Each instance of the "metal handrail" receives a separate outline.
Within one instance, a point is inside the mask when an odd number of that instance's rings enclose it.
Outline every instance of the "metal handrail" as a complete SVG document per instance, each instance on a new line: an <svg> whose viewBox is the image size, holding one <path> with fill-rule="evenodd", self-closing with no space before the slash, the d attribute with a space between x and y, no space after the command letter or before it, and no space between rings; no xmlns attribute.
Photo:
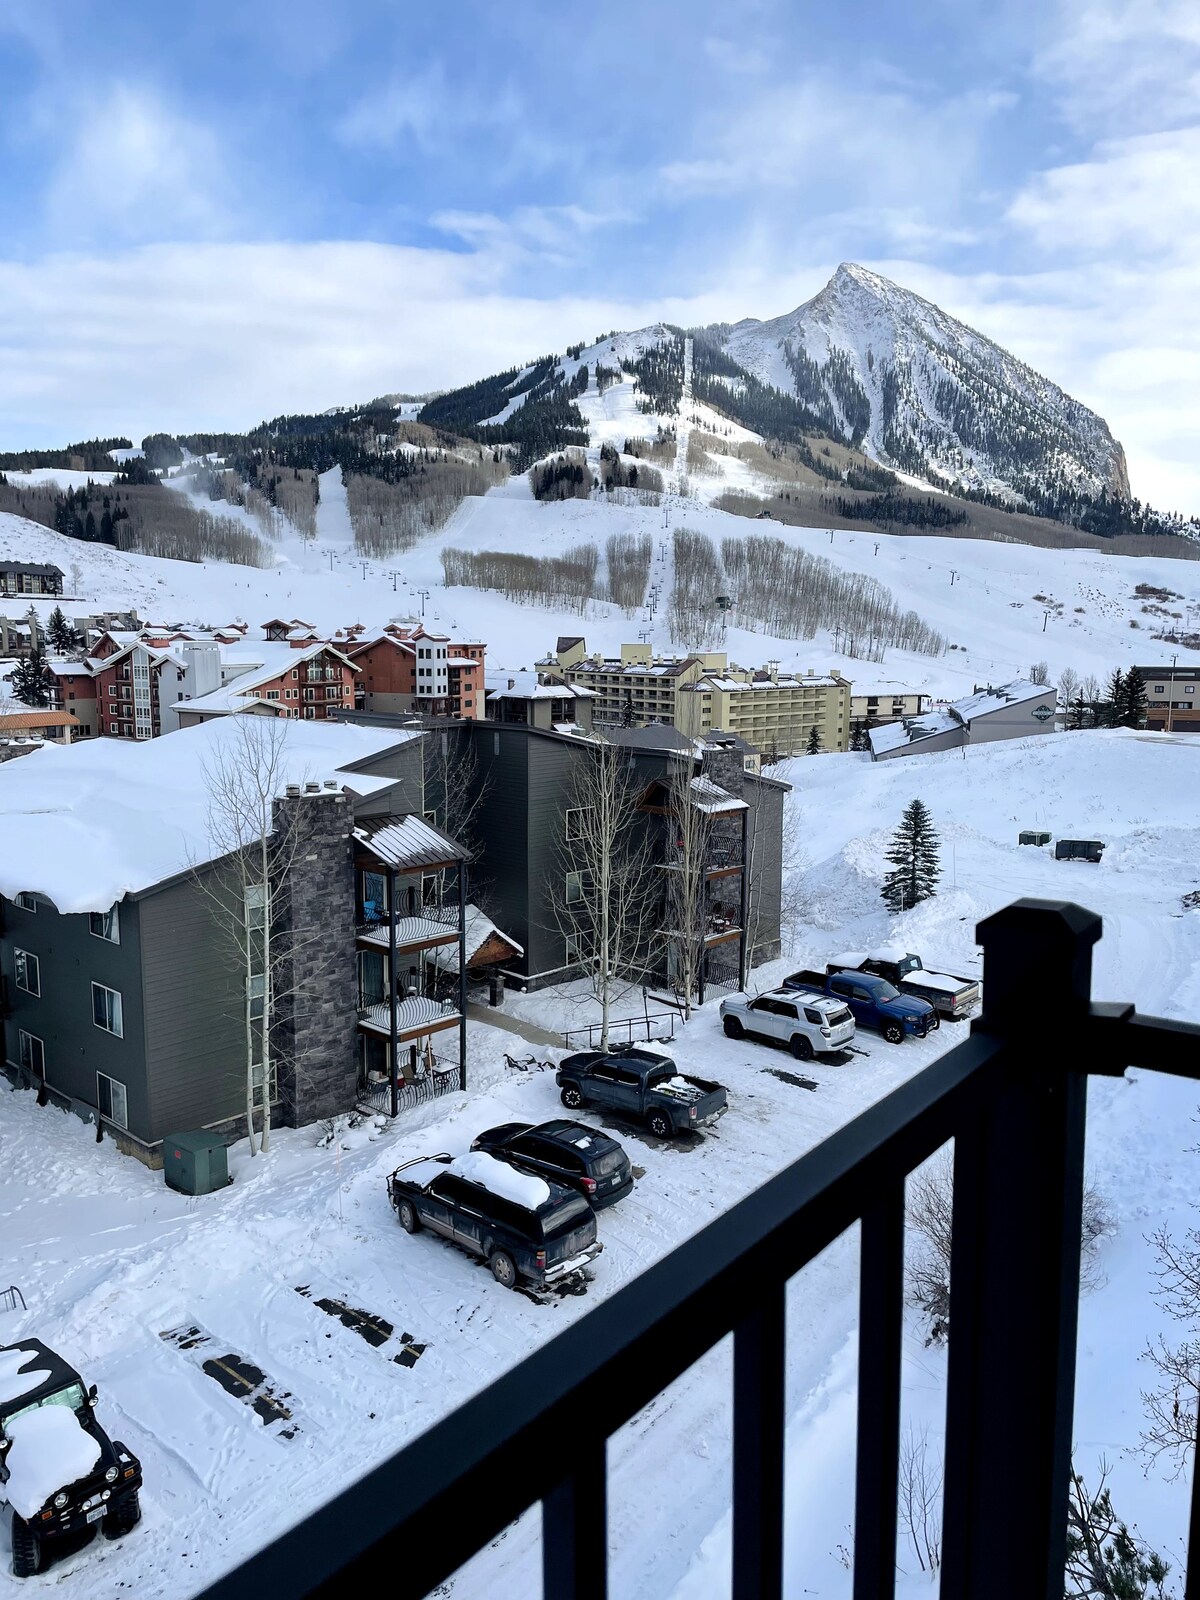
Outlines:
<svg viewBox="0 0 1200 1600"><path fill-rule="evenodd" d="M610 1436L723 1338L733 1334L733 1600L777 1600L782 1591L786 1289L788 1280L850 1226L861 1223L858 1416L854 1568L855 1600L887 1600L894 1592L897 1528L905 1177L951 1138L956 1142L951 1280L955 1327L949 1347L942 1600L1061 1600L1073 1411L1087 1075L1119 1072L1122 1061L1200 1079L1200 1027L1140 1017L1132 1008L1090 1004L1090 966L1100 920L1071 906L1024 901L980 925L986 960L985 1011L967 1039L736 1205L483 1391L205 1592L203 1600L353 1593L382 1569L400 1600L425 1596L532 1504L542 1503L543 1592L548 1600L597 1600L607 1593L606 1450ZM1056 997L1033 1048L1026 1027L1030 986ZM1200 1493L1194 1480L1191 1530L1200 1551Z"/></svg>
<svg viewBox="0 0 1200 1600"><path fill-rule="evenodd" d="M673 1011L658 1011L635 1017L610 1021L607 1028L610 1038L617 1031L624 1029L627 1042L633 1043L635 1027L640 1037L644 1028L646 1041L668 1042L674 1038L674 1025L677 1019L677 1013ZM573 1039L585 1039L589 1047L597 1035L603 1032L603 1024L598 1023L563 1031L564 1046L570 1047ZM664 1018L672 1027L669 1034L656 1034L651 1031L651 1024Z"/></svg>

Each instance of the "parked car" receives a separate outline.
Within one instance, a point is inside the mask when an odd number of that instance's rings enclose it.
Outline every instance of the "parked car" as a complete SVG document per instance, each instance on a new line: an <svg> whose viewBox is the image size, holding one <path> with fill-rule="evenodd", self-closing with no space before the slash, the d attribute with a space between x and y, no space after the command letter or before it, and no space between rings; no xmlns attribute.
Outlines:
<svg viewBox="0 0 1200 1600"><path fill-rule="evenodd" d="M981 990L977 980L929 970L924 967L920 956L896 947L887 946L866 952L847 952L831 959L827 966L827 973L856 970L874 974L888 980L902 992L927 1001L940 1015L956 1021L966 1019L980 1002Z"/></svg>
<svg viewBox="0 0 1200 1600"><path fill-rule="evenodd" d="M594 1209L577 1191L523 1171L481 1150L455 1158L444 1153L403 1163L387 1179L388 1196L406 1233L415 1234L424 1227L486 1261L498 1283L514 1288L523 1282L539 1288L554 1287L581 1275L585 1266L600 1253Z"/></svg>
<svg viewBox="0 0 1200 1600"><path fill-rule="evenodd" d="M752 998L744 994L729 996L721 1002L719 1009L725 1034L735 1039L750 1035L787 1044L796 1059L807 1060L816 1055L838 1052L852 1042L855 1031L854 1017L845 1003L825 996L804 997L793 991L781 989Z"/></svg>
<svg viewBox="0 0 1200 1600"><path fill-rule="evenodd" d="M580 1192L597 1209L607 1207L626 1195L633 1187L632 1164L622 1146L608 1135L579 1122L559 1118L536 1126L521 1122L503 1124L477 1135L470 1149L481 1150L518 1168Z"/></svg>
<svg viewBox="0 0 1200 1600"><path fill-rule="evenodd" d="M783 987L808 996L828 995L844 1002L850 1010L857 1025L877 1030L890 1043L901 1043L907 1033L922 1037L939 1026L938 1014L928 1002L903 994L890 982L873 974L854 972L823 974L812 971L800 971L785 978Z"/></svg>
<svg viewBox="0 0 1200 1600"><path fill-rule="evenodd" d="M111 1440L96 1417L97 1388L86 1389L79 1373L40 1340L28 1339L0 1348L0 1486L12 1509L11 1558L13 1576L21 1578L38 1573L45 1545L98 1524L107 1539L127 1534L140 1520L141 1463L123 1443Z"/></svg>
<svg viewBox="0 0 1200 1600"><path fill-rule="evenodd" d="M714 1122L727 1110L727 1092L720 1084L680 1074L673 1059L633 1048L606 1051L584 1051L564 1058L556 1074L563 1104L572 1111L591 1104L646 1125L656 1136L664 1138Z"/></svg>

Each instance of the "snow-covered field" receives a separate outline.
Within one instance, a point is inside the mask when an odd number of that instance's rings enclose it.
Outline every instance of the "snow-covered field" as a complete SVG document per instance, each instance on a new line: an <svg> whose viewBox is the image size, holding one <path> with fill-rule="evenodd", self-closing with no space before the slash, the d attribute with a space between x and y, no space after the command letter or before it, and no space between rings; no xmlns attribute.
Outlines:
<svg viewBox="0 0 1200 1600"><path fill-rule="evenodd" d="M101 1419L145 1461L144 1524L120 1544L95 1543L35 1581L81 1596L186 1594L418 1431L964 1035L949 1023L928 1040L891 1047L864 1033L848 1064L802 1066L769 1047L724 1039L713 1002L698 1012L671 1048L681 1067L725 1082L732 1107L715 1132L690 1149L619 1132L640 1172L634 1193L599 1219L604 1248L587 1295L542 1305L498 1288L485 1269L428 1236L404 1236L386 1203L384 1174L412 1154L464 1150L478 1130L505 1119L540 1120L559 1111L550 1074L506 1074L501 1057L516 1041L483 1024L471 1024L471 1090L416 1111L391 1129L365 1125L322 1147L314 1129L280 1134L265 1160L233 1150L234 1185L218 1196L186 1200L62 1113L37 1108L31 1095L0 1091L0 1152L6 1269L25 1292L29 1313L0 1317L0 1339L38 1332L101 1386ZM1181 736L1096 733L1065 735L873 766L861 756L791 762L788 826L807 856L807 913L788 959L755 975L761 984L852 943L898 942L955 971L975 969L974 923L1018 894L1074 898L1105 915L1105 937L1097 952L1096 994L1176 1017L1200 1016L1200 919L1180 899L1200 882L1194 818L1200 749ZM1147 1233L1160 1222L1188 1226L1196 1183L1195 1091L1143 1074L1092 1086L1088 1167L1119 1225L1100 1256L1108 1284L1083 1302L1076 1458L1092 1477L1101 1455L1112 1463L1115 1504L1170 1559L1177 1561L1186 1495L1124 1454L1140 1431L1138 1351L1163 1323L1151 1297ZM703 1600L728 1590L729 1352L719 1348L619 1434L609 1450L613 1592L634 1600ZM847 1235L795 1281L789 1304L789 1593L848 1597L851 1580L839 1554L852 1516L856 1239ZM911 914L892 920L878 898L883 841L914 794L928 802L943 839L943 892ZM537 1591L538 1519L531 1515L474 1561L443 1591L458 1600L514 1600ZM231 1354L254 1363L292 1414L293 1438L262 1420L200 1370L204 1358ZM915 1319L905 1344L905 1419L938 1437L945 1353L925 1348ZM1016 846L1018 829L1038 825L1106 840L1100 867L1054 862L1048 852ZM394 1330L378 1349L316 1306L327 1297L387 1320ZM210 1337L192 1350L161 1336L183 1327ZM931 1590L918 1573L904 1578L905 1599ZM19 1588L0 1572L0 1593Z"/></svg>

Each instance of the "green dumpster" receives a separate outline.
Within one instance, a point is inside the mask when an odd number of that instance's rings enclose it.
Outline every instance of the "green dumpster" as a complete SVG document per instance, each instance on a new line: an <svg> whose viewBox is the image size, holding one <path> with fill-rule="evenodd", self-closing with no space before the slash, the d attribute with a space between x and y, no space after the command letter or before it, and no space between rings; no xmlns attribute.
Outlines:
<svg viewBox="0 0 1200 1600"><path fill-rule="evenodd" d="M1045 846L1050 843L1051 837L1050 832L1037 830L1022 830L1019 835L1019 845Z"/></svg>
<svg viewBox="0 0 1200 1600"><path fill-rule="evenodd" d="M163 1168L166 1185L189 1196L213 1193L230 1183L226 1142L220 1135L205 1131L192 1131L166 1135L163 1142Z"/></svg>

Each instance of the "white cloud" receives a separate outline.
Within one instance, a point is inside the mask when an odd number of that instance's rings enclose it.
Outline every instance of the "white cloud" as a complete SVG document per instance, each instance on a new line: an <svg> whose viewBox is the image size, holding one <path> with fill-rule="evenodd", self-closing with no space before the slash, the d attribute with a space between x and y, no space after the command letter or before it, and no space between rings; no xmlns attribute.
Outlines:
<svg viewBox="0 0 1200 1600"><path fill-rule="evenodd" d="M391 77L384 86L366 93L353 104L336 125L335 132L344 143L361 148L391 150L410 140L425 154L442 148L466 131L515 125L521 115L521 104L513 89L489 85L470 95L450 83L443 63L437 60L421 70Z"/></svg>
<svg viewBox="0 0 1200 1600"><path fill-rule="evenodd" d="M1193 0L1061 0L1051 41L1034 59L1034 72L1059 90L1061 111L1077 127L1095 130L1119 117L1124 133L1183 122L1200 108L1200 9Z"/></svg>
<svg viewBox="0 0 1200 1600"><path fill-rule="evenodd" d="M44 222L53 238L86 240L95 232L116 243L169 238L203 238L223 235L232 227L235 202L224 153L217 137L206 127L169 108L155 93L128 83L116 83L106 92L77 95L72 102L71 137L59 154L44 197Z"/></svg>

